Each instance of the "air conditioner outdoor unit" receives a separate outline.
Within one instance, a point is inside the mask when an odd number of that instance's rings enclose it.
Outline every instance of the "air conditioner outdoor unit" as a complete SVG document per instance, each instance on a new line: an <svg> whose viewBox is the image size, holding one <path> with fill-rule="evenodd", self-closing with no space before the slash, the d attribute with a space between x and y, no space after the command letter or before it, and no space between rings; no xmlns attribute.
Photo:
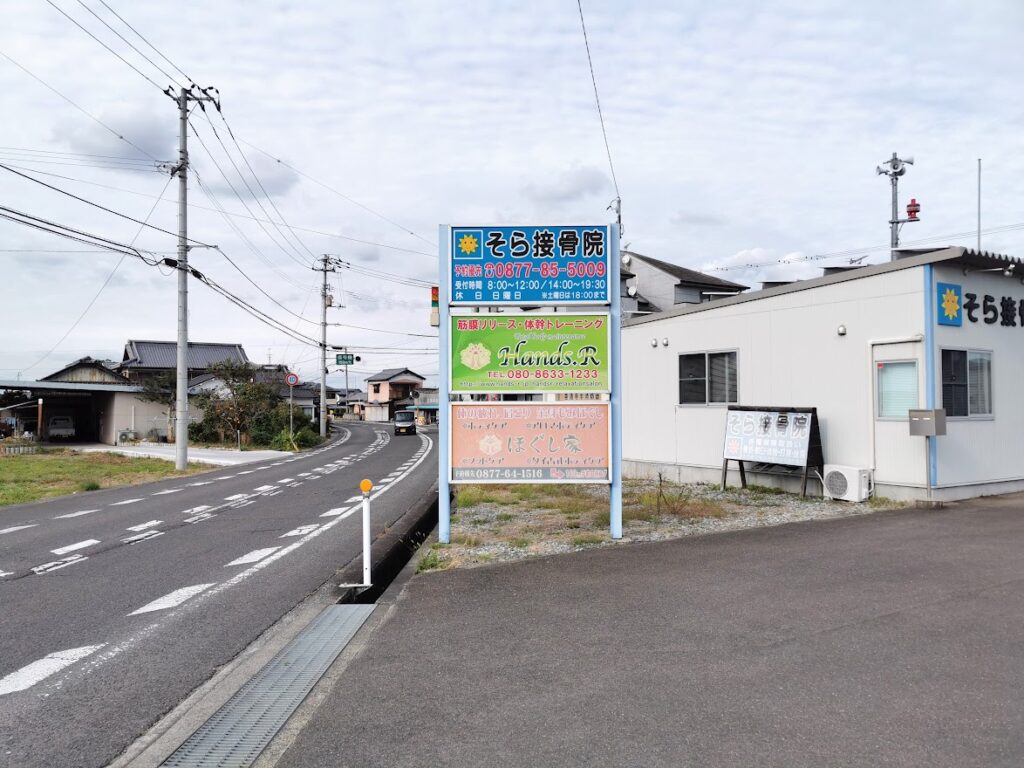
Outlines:
<svg viewBox="0 0 1024 768"><path fill-rule="evenodd" d="M828 499L856 502L863 502L869 498L873 490L873 482L871 470L862 468L826 464L824 468L823 487L824 494Z"/></svg>

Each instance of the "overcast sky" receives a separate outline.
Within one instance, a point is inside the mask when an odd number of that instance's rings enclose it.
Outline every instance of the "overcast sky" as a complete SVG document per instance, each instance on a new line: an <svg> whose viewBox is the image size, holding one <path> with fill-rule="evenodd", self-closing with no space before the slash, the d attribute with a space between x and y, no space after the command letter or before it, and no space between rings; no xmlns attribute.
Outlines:
<svg viewBox="0 0 1024 768"><path fill-rule="evenodd" d="M192 250L192 265L292 328L316 336L319 307L311 254L331 253L362 267L429 280L436 274L437 227L442 223L591 223L611 220L607 207L615 194L598 122L576 0L354 2L241 0L106 2L199 84L216 86L234 134L334 189L338 195L241 144L263 187L250 195L201 113L192 117L200 136L230 179L230 186L193 136L190 156L205 190L190 182L189 235L224 252L293 316L261 294L215 250ZM901 182L901 207L913 196L922 203L921 222L904 228L904 242L975 244L977 158L983 158L983 229L1020 226L982 236L984 248L1024 257L1023 81L1024 4L1014 1L916 3L584 2L590 42L624 213L624 241L634 251L706 271L856 249L871 262L888 259L889 184L873 170L894 151L917 160ZM175 275L127 258L110 277L119 257L0 219L0 379L41 377L82 356L120 359L126 339L176 339ZM0 162L139 220L176 232L176 188L148 157L82 113L1 56ZM177 156L176 104L43 0L5 0L0 50L147 153L168 162ZM347 272L331 277L337 305L329 320L378 330L331 327L328 343L421 350L437 341L402 333L429 334L429 290ZM286 338L193 281L190 318L192 340L242 343L254 361L285 362L307 379L317 378L317 349ZM172 256L176 238L99 211L0 169L0 204L118 241ZM163 88L169 80L89 14L86 5L173 76L175 72L96 0L53 2ZM351 383L382 367L407 366L434 379L436 356L383 350L364 353ZM713 272L738 282L807 277L834 259ZM242 172L248 172L218 117L212 121ZM92 308L52 353L42 360L109 280ZM277 219L277 210L295 230L260 224L244 216Z"/></svg>

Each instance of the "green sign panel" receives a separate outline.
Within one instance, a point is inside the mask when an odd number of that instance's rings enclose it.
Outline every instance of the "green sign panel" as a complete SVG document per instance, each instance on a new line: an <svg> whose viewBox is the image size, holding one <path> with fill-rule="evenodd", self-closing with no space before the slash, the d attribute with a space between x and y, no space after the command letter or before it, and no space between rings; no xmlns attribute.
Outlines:
<svg viewBox="0 0 1024 768"><path fill-rule="evenodd" d="M595 392L610 392L610 324L608 314L532 314L451 316L451 391L460 393Z"/></svg>
<svg viewBox="0 0 1024 768"><path fill-rule="evenodd" d="M337 354L336 357L336 365L349 365L354 364L354 354Z"/></svg>

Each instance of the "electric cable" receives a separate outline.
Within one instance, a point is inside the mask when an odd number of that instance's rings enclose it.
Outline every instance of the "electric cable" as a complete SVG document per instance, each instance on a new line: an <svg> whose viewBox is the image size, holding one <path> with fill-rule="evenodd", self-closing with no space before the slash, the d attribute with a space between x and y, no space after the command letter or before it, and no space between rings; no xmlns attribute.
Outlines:
<svg viewBox="0 0 1024 768"><path fill-rule="evenodd" d="M76 0L83 8L99 21L108 29L157 70L166 78L180 87L181 85L174 76L169 74L116 30L106 21L81 0Z"/></svg>
<svg viewBox="0 0 1024 768"><path fill-rule="evenodd" d="M120 140L123 141L151 159L155 162L160 162L157 158L144 149L121 134L42 79L4 52L0 50L0 55L55 94Z"/></svg>
<svg viewBox="0 0 1024 768"><path fill-rule="evenodd" d="M115 265L90 301L64 334L60 338L44 355L23 370L28 371L37 366L50 356L66 339L75 329L90 310L107 287L124 261L128 254L123 252ZM164 187L158 198L153 204L143 221L147 222L151 218L172 180L169 176ZM146 227L141 225L128 245L133 246Z"/></svg>
<svg viewBox="0 0 1024 768"><path fill-rule="evenodd" d="M582 0L577 0L581 24L587 56L588 64L592 80L595 100L610 170L617 199L621 199L619 188L615 171L599 96L589 43L582 6Z"/></svg>
<svg viewBox="0 0 1024 768"><path fill-rule="evenodd" d="M190 77L179 67L158 49L144 36L111 7L105 0L98 0L101 4L144 42L166 62L174 69L178 71L187 81L194 83L195 81Z"/></svg>
<svg viewBox="0 0 1024 768"><path fill-rule="evenodd" d="M144 73L115 51L57 5L51 0L45 1L81 30L117 58L155 87L162 92L164 91L155 81Z"/></svg>

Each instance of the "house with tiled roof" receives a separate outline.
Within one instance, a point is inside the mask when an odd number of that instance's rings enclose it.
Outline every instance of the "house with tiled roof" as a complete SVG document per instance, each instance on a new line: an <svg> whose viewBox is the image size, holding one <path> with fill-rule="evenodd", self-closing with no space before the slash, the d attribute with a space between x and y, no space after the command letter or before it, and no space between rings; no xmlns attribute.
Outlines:
<svg viewBox="0 0 1024 768"><path fill-rule="evenodd" d="M117 366L117 370L129 380L137 382L158 374L176 372L177 344L171 341L130 340L126 343L122 360ZM232 362L249 365L250 362L241 344L219 343L189 342L186 358L189 376L196 376L209 372L210 367L223 362Z"/></svg>

